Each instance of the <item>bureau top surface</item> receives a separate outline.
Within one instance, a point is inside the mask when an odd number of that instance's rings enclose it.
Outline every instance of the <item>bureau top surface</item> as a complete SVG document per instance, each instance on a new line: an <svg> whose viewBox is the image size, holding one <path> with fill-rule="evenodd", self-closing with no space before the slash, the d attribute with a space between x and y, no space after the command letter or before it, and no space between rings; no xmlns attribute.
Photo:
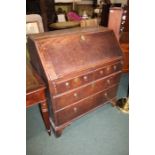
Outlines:
<svg viewBox="0 0 155 155"><path fill-rule="evenodd" d="M37 49L37 52L41 60L41 62L44 68L46 73L51 76L52 79L57 79L57 78L72 72L80 70L87 69L93 67L98 64L104 64L102 63L112 60L110 59L114 59L122 57L122 53L120 47L114 34L113 31L110 30L106 28L99 27L97 28L77 28L66 30L61 30L52 32L48 32L40 34L30 36L30 39L34 42Z"/></svg>

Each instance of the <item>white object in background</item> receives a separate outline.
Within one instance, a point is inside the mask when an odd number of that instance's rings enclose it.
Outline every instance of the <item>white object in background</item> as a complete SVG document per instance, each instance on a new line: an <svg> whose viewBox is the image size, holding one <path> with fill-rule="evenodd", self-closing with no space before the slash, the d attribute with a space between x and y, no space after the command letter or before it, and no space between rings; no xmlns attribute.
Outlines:
<svg viewBox="0 0 155 155"><path fill-rule="evenodd" d="M88 19L88 15L87 15L86 11L83 11L82 19Z"/></svg>
<svg viewBox="0 0 155 155"><path fill-rule="evenodd" d="M57 14L58 20L58 22L66 22L65 15L63 14L59 14L58 16Z"/></svg>
<svg viewBox="0 0 155 155"><path fill-rule="evenodd" d="M26 26L26 33L28 34L32 34L39 33L39 30L37 22L33 22L35 23L27 23Z"/></svg>
<svg viewBox="0 0 155 155"><path fill-rule="evenodd" d="M45 32L44 31L42 19L42 17L38 14L29 14L31 15L26 15L26 34L39 33Z"/></svg>
<svg viewBox="0 0 155 155"><path fill-rule="evenodd" d="M100 9L99 8L95 8L97 9L94 9L94 13L99 14L100 13Z"/></svg>

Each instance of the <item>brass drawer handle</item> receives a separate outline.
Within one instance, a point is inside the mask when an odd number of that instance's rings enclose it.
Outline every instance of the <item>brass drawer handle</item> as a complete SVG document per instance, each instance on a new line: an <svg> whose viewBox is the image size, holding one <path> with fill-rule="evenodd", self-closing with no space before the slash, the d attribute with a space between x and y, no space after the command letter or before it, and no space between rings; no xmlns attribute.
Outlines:
<svg viewBox="0 0 155 155"><path fill-rule="evenodd" d="M79 95L76 93L74 93L74 97L77 97Z"/></svg>
<svg viewBox="0 0 155 155"><path fill-rule="evenodd" d="M107 67L107 71L111 70L110 69L110 67Z"/></svg>
<svg viewBox="0 0 155 155"><path fill-rule="evenodd" d="M115 64L113 67L114 71L116 71L117 67Z"/></svg>
<svg viewBox="0 0 155 155"><path fill-rule="evenodd" d="M105 93L104 94L104 95L106 99L107 100L108 100L114 105L116 105L116 103L112 100L110 96L109 97L107 92ZM109 93L109 95L110 95L110 94Z"/></svg>
<svg viewBox="0 0 155 155"><path fill-rule="evenodd" d="M100 72L101 76L103 74L103 70L101 70Z"/></svg>
<svg viewBox="0 0 155 155"><path fill-rule="evenodd" d="M74 112L77 112L77 108L75 107L73 108Z"/></svg>
<svg viewBox="0 0 155 155"><path fill-rule="evenodd" d="M81 35L80 37L82 41L85 41L86 40L84 35Z"/></svg>
<svg viewBox="0 0 155 155"><path fill-rule="evenodd" d="M108 78L107 83L110 84L110 80Z"/></svg>
<svg viewBox="0 0 155 155"><path fill-rule="evenodd" d="M89 77L85 76L83 77L85 81L89 79L87 78Z"/></svg>
<svg viewBox="0 0 155 155"><path fill-rule="evenodd" d="M108 96L107 93L104 93L104 96L107 97Z"/></svg>
<svg viewBox="0 0 155 155"><path fill-rule="evenodd" d="M68 86L69 86L69 82L66 82L65 85Z"/></svg>

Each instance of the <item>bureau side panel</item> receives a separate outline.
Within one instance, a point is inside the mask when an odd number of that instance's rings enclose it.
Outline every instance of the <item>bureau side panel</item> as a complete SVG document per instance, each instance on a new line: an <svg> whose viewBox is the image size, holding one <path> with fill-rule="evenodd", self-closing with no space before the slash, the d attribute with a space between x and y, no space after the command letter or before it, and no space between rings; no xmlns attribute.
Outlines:
<svg viewBox="0 0 155 155"><path fill-rule="evenodd" d="M28 46L30 58L31 63L37 72L42 78L46 84L47 88L46 95L48 104L49 112L51 113L53 121L54 119L53 109L53 104L51 104L52 100L52 98L51 94L52 94L56 93L53 91L55 91L54 87L49 80L45 72L41 61L37 51L39 49L37 49L34 41L29 38L28 39Z"/></svg>

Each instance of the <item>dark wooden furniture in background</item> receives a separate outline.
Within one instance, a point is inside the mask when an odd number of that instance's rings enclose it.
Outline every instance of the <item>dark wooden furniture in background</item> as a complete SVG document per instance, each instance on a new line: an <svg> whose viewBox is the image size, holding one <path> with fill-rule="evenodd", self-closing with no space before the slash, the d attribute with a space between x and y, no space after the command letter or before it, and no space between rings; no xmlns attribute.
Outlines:
<svg viewBox="0 0 155 155"><path fill-rule="evenodd" d="M56 19L55 7L54 0L26 0L26 14L40 14L42 17L44 28L45 31L49 31L49 24L54 23Z"/></svg>
<svg viewBox="0 0 155 155"><path fill-rule="evenodd" d="M109 11L109 14L108 27L109 28L113 30L116 36L118 41L119 41L120 35L120 30L122 18L123 9L120 7L111 7Z"/></svg>
<svg viewBox="0 0 155 155"><path fill-rule="evenodd" d="M110 0L103 0L104 4L103 2L102 8L101 19L101 24L100 22L101 26L107 27L108 25L109 15L109 11L111 4Z"/></svg>
<svg viewBox="0 0 155 155"><path fill-rule="evenodd" d="M122 49L123 53L124 64L123 67L123 72L129 72L129 32L121 32L120 41L119 41L121 49Z"/></svg>
<svg viewBox="0 0 155 155"><path fill-rule="evenodd" d="M123 52L124 64L123 68L123 72L128 72L129 70L129 1L127 1L127 6L126 4L123 8L121 7L111 7L110 10L109 15L108 28L112 29L114 32L117 38L117 39L119 42Z"/></svg>
<svg viewBox="0 0 155 155"><path fill-rule="evenodd" d="M121 19L120 33L119 42L123 52L124 63L123 70L125 72L129 72L129 0L127 2L127 6L126 4L123 8L122 19L121 17L122 21Z"/></svg>
<svg viewBox="0 0 155 155"><path fill-rule="evenodd" d="M49 92L49 98L51 98L51 106L52 116L51 123L54 130L57 136L61 135L63 129L77 119L91 111L106 104L110 102L115 105L114 101L116 100L116 94L122 71L122 52L113 31L106 28L100 27L95 28L75 28L67 30L61 30L50 32L43 34L38 34L29 36L28 41L31 59L32 62L39 74L43 77L46 82L48 86Z"/></svg>
<svg viewBox="0 0 155 155"><path fill-rule="evenodd" d="M50 136L51 133L49 117L47 104L46 101L45 89L46 89L44 82L42 80L34 70L30 64L28 63L27 62L26 69L26 108L28 108L32 106L40 103L42 115L46 128Z"/></svg>
<svg viewBox="0 0 155 155"><path fill-rule="evenodd" d="M123 32L129 32L129 0L127 0L127 4L123 6L123 9L121 21L120 33Z"/></svg>

